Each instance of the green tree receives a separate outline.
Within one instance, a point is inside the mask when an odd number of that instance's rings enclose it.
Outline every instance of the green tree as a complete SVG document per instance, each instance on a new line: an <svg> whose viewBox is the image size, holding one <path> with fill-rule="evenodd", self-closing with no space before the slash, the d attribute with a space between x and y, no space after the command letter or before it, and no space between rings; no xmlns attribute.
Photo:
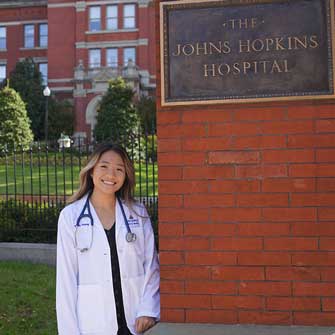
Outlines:
<svg viewBox="0 0 335 335"><path fill-rule="evenodd" d="M22 99L26 104L28 116L32 122L31 125L33 133L36 139L42 139L44 135L45 102L45 99L43 95L43 89L42 76L33 60L30 57L17 63L14 69L10 74L10 86L19 93Z"/></svg>
<svg viewBox="0 0 335 335"><path fill-rule="evenodd" d="M142 96L139 100L136 105L136 109L140 120L141 127L144 133L148 134L155 133L156 131L156 104L155 100L151 97Z"/></svg>
<svg viewBox="0 0 335 335"><path fill-rule="evenodd" d="M93 133L97 141L110 140L128 145L129 141L129 135L136 126L137 124L137 114L132 102L134 93L131 87L127 85L125 81L120 76L118 78L111 80L107 91L102 98L97 115L97 123Z"/></svg>
<svg viewBox="0 0 335 335"><path fill-rule="evenodd" d="M59 101L53 98L49 98L48 129L48 138L52 140L59 139L61 133L72 136L74 129L74 115L73 106L68 100Z"/></svg>
<svg viewBox="0 0 335 335"><path fill-rule="evenodd" d="M30 128L30 121L28 117L25 105L20 96L16 91L12 89L7 86L3 88L0 92L0 150L4 149L6 145L10 147L21 145L26 149L33 140L33 136L32 132Z"/></svg>

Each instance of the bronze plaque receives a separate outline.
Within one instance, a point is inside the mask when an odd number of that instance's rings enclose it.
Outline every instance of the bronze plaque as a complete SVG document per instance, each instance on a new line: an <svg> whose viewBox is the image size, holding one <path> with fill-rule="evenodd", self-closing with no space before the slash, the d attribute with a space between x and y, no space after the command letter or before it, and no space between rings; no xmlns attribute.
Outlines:
<svg viewBox="0 0 335 335"><path fill-rule="evenodd" d="M160 6L162 97L162 105L169 105L203 103L222 103L334 98L334 35L334 9L333 0L274 0L270 1L254 0L222 0L218 1L176 1L162 2Z"/></svg>

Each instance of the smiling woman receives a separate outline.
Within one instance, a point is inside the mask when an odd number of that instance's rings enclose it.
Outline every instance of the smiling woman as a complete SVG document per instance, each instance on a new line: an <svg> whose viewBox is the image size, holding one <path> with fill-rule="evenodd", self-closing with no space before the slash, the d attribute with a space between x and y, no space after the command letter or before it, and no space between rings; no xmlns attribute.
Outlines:
<svg viewBox="0 0 335 335"><path fill-rule="evenodd" d="M144 206L134 200L135 174L133 165L127 153L121 146L113 144L105 144L96 149L80 173L80 188L70 199L68 206L61 212L58 227L57 250L57 285L56 304L59 335L71 334L76 335L93 333L99 335L115 334L122 335L133 335L141 334L156 323L160 316L159 273L158 260L150 218Z"/></svg>
<svg viewBox="0 0 335 335"><path fill-rule="evenodd" d="M126 178L126 169L123 160L119 154L113 151L107 151L102 154L98 162L93 169L91 176L93 180L94 190L91 200L97 204L99 203L99 199L95 199L100 193L112 196L115 203L115 194L120 190L124 183ZM134 184L134 171L131 164L128 163L130 172L128 176Z"/></svg>

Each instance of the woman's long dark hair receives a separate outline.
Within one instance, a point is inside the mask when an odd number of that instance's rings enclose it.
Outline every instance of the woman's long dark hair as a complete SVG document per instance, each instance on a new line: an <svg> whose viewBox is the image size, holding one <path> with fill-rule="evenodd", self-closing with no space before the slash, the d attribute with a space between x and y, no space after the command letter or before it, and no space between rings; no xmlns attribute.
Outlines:
<svg viewBox="0 0 335 335"><path fill-rule="evenodd" d="M112 143L107 143L97 146L97 147L90 156L86 165L80 172L79 176L80 180L79 184L79 188L67 201L67 203L71 203L82 198L86 194L93 191L94 186L93 181L91 175L95 166L104 152L112 151L118 154L121 158L124 164L125 168L125 180L121 188L117 191L116 195L117 195L126 202L126 204L131 206L134 202L135 176L135 172L133 164L130 159L126 151L121 145Z"/></svg>

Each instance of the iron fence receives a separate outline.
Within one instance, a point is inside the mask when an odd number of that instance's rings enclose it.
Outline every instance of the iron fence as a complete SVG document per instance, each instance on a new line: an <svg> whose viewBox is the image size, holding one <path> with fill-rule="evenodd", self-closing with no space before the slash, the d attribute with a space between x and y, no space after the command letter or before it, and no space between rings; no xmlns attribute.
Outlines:
<svg viewBox="0 0 335 335"><path fill-rule="evenodd" d="M7 148L0 153L0 242L29 242L52 243L56 242L57 221L60 210L65 206L66 200L77 188L79 184L79 172L85 164L88 157L98 143L90 143L82 138L76 138L68 149L56 142L34 143L28 148L17 147ZM144 134L139 130L137 133L130 134L127 140L127 150L135 166L136 178L136 185L135 198L145 204L151 217L156 233L158 216L157 211L157 165L156 134Z"/></svg>

